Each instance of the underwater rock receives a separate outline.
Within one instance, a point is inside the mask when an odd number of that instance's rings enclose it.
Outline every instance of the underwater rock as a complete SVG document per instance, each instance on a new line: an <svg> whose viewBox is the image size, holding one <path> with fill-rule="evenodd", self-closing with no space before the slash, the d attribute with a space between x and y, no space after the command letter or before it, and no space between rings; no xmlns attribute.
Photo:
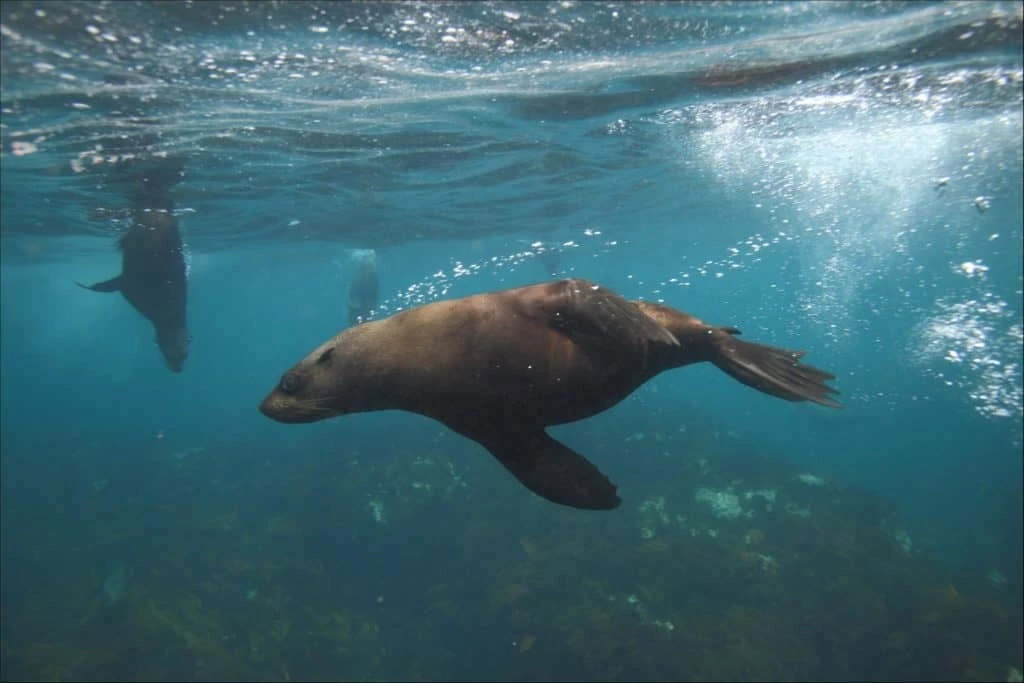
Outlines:
<svg viewBox="0 0 1024 683"><path fill-rule="evenodd" d="M824 480L819 477L809 473L803 473L797 476L797 478L800 482L810 486L820 486L824 484Z"/></svg>
<svg viewBox="0 0 1024 683"><path fill-rule="evenodd" d="M739 517L744 514L742 506L740 505L738 496L727 491L718 491L706 488L700 488L695 495L695 500L708 504L710 506L715 517L727 519L734 519Z"/></svg>
<svg viewBox="0 0 1024 683"><path fill-rule="evenodd" d="M128 567L124 564L120 562L116 562L104 580L103 587L104 604L107 606L113 606L120 602L127 594L128 583L131 573Z"/></svg>

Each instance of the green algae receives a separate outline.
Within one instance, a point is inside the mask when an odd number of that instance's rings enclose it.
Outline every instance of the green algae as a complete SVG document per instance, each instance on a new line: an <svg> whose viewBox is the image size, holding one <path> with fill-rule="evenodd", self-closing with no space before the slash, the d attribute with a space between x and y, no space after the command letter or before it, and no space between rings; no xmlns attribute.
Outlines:
<svg viewBox="0 0 1024 683"><path fill-rule="evenodd" d="M19 600L4 604L6 623L17 623L17 633L5 628L1 652L5 679L294 680L427 680L492 674L494 678L623 680L860 679L876 678L993 680L1019 661L1020 608L961 586L925 555L908 553L893 533L902 526L890 508L871 496L828 484L809 486L796 481L797 471L744 455L732 458L709 447L694 456L677 455L676 477L611 514L595 516L555 508L511 486L480 452L450 453L439 446L405 462L397 455L380 470L367 455L356 465L324 458L293 462L274 480L251 479L235 494L186 492L200 478L188 467L169 470L158 488L112 503L153 516L155 510L176 511L159 535L141 536L131 515L104 525L100 551L69 535L24 555L30 566L46 566L68 546L88 560L81 569L41 580ZM104 607L101 588L112 547L134 568L126 595L116 606ZM750 517L719 519L693 495L700 488L734 490ZM652 522L637 510L644 498L664 499L656 536L644 539L639 528ZM376 523L366 506L367 492L381 496L389 512L387 524ZM373 567L388 568L400 557L399 579L377 579ZM770 509L763 494L744 499L744 492L776 490ZM211 446L204 465L218 467L219 451ZM239 502L280 500L272 509ZM452 486L452 471L467 484Z"/></svg>

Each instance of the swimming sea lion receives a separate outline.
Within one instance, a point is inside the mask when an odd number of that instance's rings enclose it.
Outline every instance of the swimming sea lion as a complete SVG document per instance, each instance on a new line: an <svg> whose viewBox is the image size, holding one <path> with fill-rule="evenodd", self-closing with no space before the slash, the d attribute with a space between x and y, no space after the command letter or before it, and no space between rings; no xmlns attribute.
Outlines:
<svg viewBox="0 0 1024 683"><path fill-rule="evenodd" d="M120 291L125 299L154 326L157 341L169 368L174 372L181 372L189 351L190 337L186 324L186 270L181 239L174 213L174 203L167 191L168 185L180 177L180 165L177 172L168 171L165 164L157 167L151 175L140 176L139 182L128 189L127 193L132 201L132 227L117 241L122 253L122 271L117 277L88 286L78 283L81 287L99 292Z"/></svg>
<svg viewBox="0 0 1024 683"><path fill-rule="evenodd" d="M348 299L348 315L350 324L354 325L363 321L377 304L379 296L379 278L377 266L377 258L375 250L359 250L355 255L358 261L356 274L350 285Z"/></svg>
<svg viewBox="0 0 1024 683"><path fill-rule="evenodd" d="M353 412L400 409L428 416L486 447L525 487L556 503L584 509L613 509L621 503L614 484L584 457L547 435L544 428L589 417L618 403L650 378L670 368L708 360L746 385L783 399L840 407L830 396L836 391L824 383L835 376L799 362L804 353L741 341L736 328L710 326L695 317L663 305L629 301L603 287L578 279L569 279L433 303L350 328L326 342L285 373L259 407L266 416L285 423L310 422Z"/></svg>
<svg viewBox="0 0 1024 683"><path fill-rule="evenodd" d="M561 270L561 256L560 252L548 248L537 252L537 258L543 266L550 277L557 278Z"/></svg>

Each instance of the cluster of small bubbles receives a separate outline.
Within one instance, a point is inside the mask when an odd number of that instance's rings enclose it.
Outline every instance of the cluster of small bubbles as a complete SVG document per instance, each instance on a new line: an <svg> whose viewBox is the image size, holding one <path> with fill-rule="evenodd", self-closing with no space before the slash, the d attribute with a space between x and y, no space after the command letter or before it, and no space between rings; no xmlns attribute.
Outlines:
<svg viewBox="0 0 1024 683"><path fill-rule="evenodd" d="M980 259L975 261L967 261L962 263L957 267L957 271L969 278L973 278L984 279L989 269L988 266L984 265Z"/></svg>
<svg viewBox="0 0 1024 683"><path fill-rule="evenodd" d="M876 318L894 314L884 308L903 305L920 294L903 287L888 301L866 301L865 287L894 275L923 278L917 247L926 234L920 230L923 202L950 194L949 202L973 203L978 215L991 208L991 196L971 192L966 181L979 177L979 162L992 157L994 146L974 140L955 145L948 125L920 125L941 115L984 84L1002 86L1020 82L1019 70L964 71L943 76L888 68L859 78L848 91L842 80L809 86L808 94L786 101L785 96L707 103L662 112L653 120L681 144L680 164L689 169L699 165L726 187L749 197L752 208L764 213L769 225L778 228L780 238L796 243L793 255L801 259L806 280L797 304L802 318L814 322L829 345L844 345L871 324L857 315L863 302ZM989 294L958 305L942 304L938 315L928 314L908 352L929 373L965 395L980 414L990 418L1021 417L1021 325L1005 321L1014 314ZM693 280L752 265L766 246L758 242L741 256L733 246L723 258L695 265L662 282L661 286L688 286ZM990 269L980 258L953 264L953 271L979 283L986 280ZM826 108L840 121L847 116L851 124L822 132L807 114ZM964 234L956 249L965 248L971 225L945 224L942 231L952 237ZM869 113L877 123L870 131L855 123ZM835 94L815 93L816 88L837 89ZM1020 121L999 124L1012 132Z"/></svg>
<svg viewBox="0 0 1024 683"><path fill-rule="evenodd" d="M719 259L711 259L688 267L669 277L658 282L653 294L660 294L663 289L671 287L690 287L696 279L710 276L716 279L723 278L727 272L753 267L763 260L763 252L770 247L795 240L797 236L783 231L778 231L775 235L768 236L757 233L738 240L733 246L726 248L724 256Z"/></svg>
<svg viewBox="0 0 1024 683"><path fill-rule="evenodd" d="M832 344L844 343L854 336L860 324L852 315L867 286L896 272L913 269L911 242L917 233L921 202L934 201L934 169L936 160L948 157L947 130L905 120L906 109L879 102L875 86L861 78L851 94L759 98L727 104L705 104L662 117L665 123L692 121L682 134L695 142L709 168L724 185L750 194L752 209L764 212L767 220L787 241L798 243L793 255L803 263L806 280L800 309L823 326L826 339ZM840 120L848 114L851 125L799 135L802 126L814 126L812 110L831 109ZM869 132L855 124L867 107L880 123ZM898 87L890 70L883 79L887 87ZM741 266L755 262L748 257L737 260ZM928 178L928 182L906 182L916 178ZM702 276L711 269L703 268L696 271Z"/></svg>
<svg viewBox="0 0 1024 683"><path fill-rule="evenodd" d="M604 129L607 134L612 135L622 135L630 132L630 124L625 120L620 118L606 125Z"/></svg>
<svg viewBox="0 0 1024 683"><path fill-rule="evenodd" d="M1021 322L1006 323L1014 315L1008 303L985 291L978 300L953 301L944 298L934 302L938 312L925 319L918 327L910 355L925 368L926 373L943 382L946 386L966 391L978 414L991 418L1021 417L1023 407L1020 357L1023 339ZM956 368L942 368L940 361Z"/></svg>
<svg viewBox="0 0 1024 683"><path fill-rule="evenodd" d="M168 152L161 150L148 151L144 156L131 152L125 152L117 153L105 152L102 144L95 144L92 148L82 151L74 158L70 160L69 165L72 172L76 174L82 173L93 167L108 166L131 162L137 159L162 159L168 157Z"/></svg>
<svg viewBox="0 0 1024 683"><path fill-rule="evenodd" d="M11 153L15 156L22 156L38 152L38 147L34 142L20 141L13 141L11 144Z"/></svg>
<svg viewBox="0 0 1024 683"><path fill-rule="evenodd" d="M544 254L557 253L579 248L581 244L574 240L566 240L554 245L538 241L531 243L528 248L505 254L491 256L469 263L452 258L447 268L440 269L425 278L406 287L380 303L374 310L374 318L393 314L405 309L425 304L447 296L457 281L480 275L499 276L512 270L523 264L535 261ZM619 244L611 239L598 245L605 253ZM582 232L587 237L594 237L602 235L600 230L588 228Z"/></svg>

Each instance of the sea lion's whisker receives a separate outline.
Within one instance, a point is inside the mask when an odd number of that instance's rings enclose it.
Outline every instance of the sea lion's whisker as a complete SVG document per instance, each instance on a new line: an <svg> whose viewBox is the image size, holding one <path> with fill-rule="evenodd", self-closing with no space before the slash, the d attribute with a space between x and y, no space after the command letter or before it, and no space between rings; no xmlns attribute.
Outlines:
<svg viewBox="0 0 1024 683"><path fill-rule="evenodd" d="M323 397L303 399L303 400L299 402L300 406L318 409L328 406L340 397L337 395L329 395Z"/></svg>

